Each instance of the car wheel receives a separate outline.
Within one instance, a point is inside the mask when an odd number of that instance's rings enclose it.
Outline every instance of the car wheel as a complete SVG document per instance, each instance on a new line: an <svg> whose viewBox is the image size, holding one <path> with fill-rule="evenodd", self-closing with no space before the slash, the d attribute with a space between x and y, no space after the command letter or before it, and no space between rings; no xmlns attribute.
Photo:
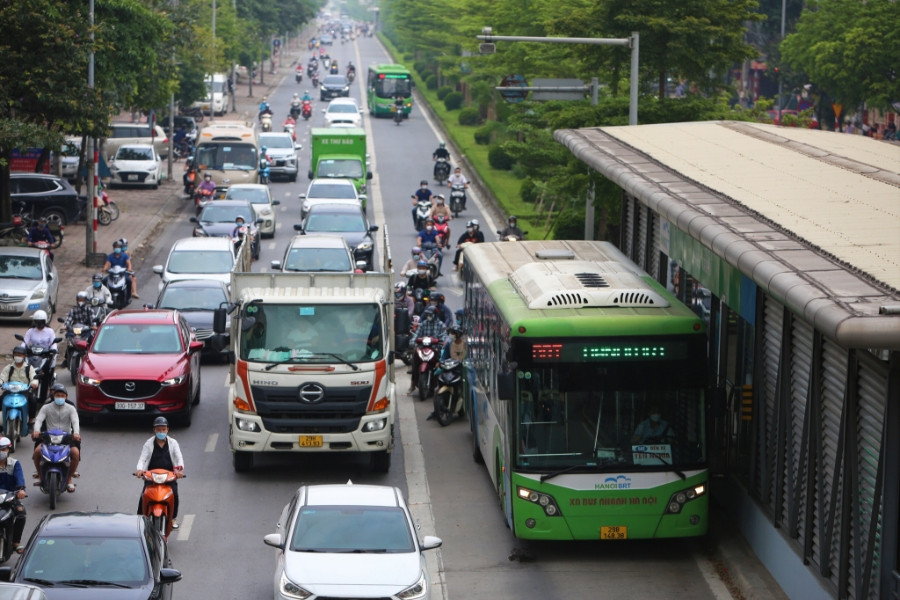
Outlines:
<svg viewBox="0 0 900 600"><path fill-rule="evenodd" d="M383 473L389 472L391 463L391 453L387 451L372 452L370 458L370 464L371 468L374 472Z"/></svg>
<svg viewBox="0 0 900 600"><path fill-rule="evenodd" d="M64 212L58 209L49 209L44 211L42 216L48 219L49 224L55 223L56 225L60 225L64 226L67 225L67 220L66 216Z"/></svg>
<svg viewBox="0 0 900 600"><path fill-rule="evenodd" d="M252 453L241 451L235 451L233 454L233 467L235 471L240 473L249 471L253 465L253 457Z"/></svg>

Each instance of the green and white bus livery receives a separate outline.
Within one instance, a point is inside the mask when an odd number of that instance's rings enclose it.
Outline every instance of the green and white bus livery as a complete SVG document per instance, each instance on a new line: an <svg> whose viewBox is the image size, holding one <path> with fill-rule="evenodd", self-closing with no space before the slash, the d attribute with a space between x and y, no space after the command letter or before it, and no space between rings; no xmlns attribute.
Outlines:
<svg viewBox="0 0 900 600"><path fill-rule="evenodd" d="M366 89L368 106L370 115L377 117L384 116L391 116L394 105L394 100L397 96L404 98L403 111L404 116L408 117L411 111L413 99L412 93L413 85L413 80L409 70L402 65L394 64L378 64L369 66Z"/></svg>

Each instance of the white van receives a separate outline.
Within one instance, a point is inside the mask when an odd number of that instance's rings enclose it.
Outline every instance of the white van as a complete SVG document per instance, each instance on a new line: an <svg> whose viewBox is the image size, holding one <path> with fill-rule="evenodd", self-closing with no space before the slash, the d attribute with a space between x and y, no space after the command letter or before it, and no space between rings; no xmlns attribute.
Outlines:
<svg viewBox="0 0 900 600"><path fill-rule="evenodd" d="M227 108L227 75L223 73L216 73L211 76L207 75L205 81L207 92L207 98L201 101L194 102L191 106L198 107L206 114L213 112L216 116L220 116L224 114Z"/></svg>

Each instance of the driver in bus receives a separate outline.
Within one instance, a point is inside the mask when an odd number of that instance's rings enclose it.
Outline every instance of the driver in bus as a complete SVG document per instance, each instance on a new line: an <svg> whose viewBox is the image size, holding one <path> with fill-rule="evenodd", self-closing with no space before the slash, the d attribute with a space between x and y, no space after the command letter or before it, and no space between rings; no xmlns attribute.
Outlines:
<svg viewBox="0 0 900 600"><path fill-rule="evenodd" d="M648 444L665 443L669 443L673 440L675 436L674 432L667 421L663 420L658 406L652 404L648 411L648 418L638 424L632 439L632 443Z"/></svg>

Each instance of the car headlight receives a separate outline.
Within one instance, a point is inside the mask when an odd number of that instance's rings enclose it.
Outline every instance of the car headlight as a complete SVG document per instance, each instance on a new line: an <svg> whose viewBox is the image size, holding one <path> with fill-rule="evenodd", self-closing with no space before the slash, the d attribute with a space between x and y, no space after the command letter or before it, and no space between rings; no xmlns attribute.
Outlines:
<svg viewBox="0 0 900 600"><path fill-rule="evenodd" d="M101 384L101 380L91 378L83 374L78 374L78 382L85 385L98 386Z"/></svg>
<svg viewBox="0 0 900 600"><path fill-rule="evenodd" d="M279 588L282 595L291 598L295 598L299 600L303 600L312 596L312 593L297 585L288 579L286 575L282 572L279 583Z"/></svg>
<svg viewBox="0 0 900 600"><path fill-rule="evenodd" d="M206 237L207 233L201 228L198 227L193 229L193 235L196 237Z"/></svg>
<svg viewBox="0 0 900 600"><path fill-rule="evenodd" d="M46 295L46 290L44 289L36 289L32 294L31 298L36 300L44 298Z"/></svg>
<svg viewBox="0 0 900 600"><path fill-rule="evenodd" d="M427 597L428 591L427 579L424 572L421 572L419 578L416 583L397 594L398 598L402 600L415 600Z"/></svg>
<svg viewBox="0 0 900 600"><path fill-rule="evenodd" d="M259 215L266 216L268 216L272 214L272 210L269 208L264 208L259 210Z"/></svg>
<svg viewBox="0 0 900 600"><path fill-rule="evenodd" d="M373 242L370 240L364 240L356 246L356 250L362 252L367 252L372 250L373 246Z"/></svg>
<svg viewBox="0 0 900 600"><path fill-rule="evenodd" d="M187 376L186 374L182 374L182 375L162 381L161 384L164 387L182 384L186 380Z"/></svg>

